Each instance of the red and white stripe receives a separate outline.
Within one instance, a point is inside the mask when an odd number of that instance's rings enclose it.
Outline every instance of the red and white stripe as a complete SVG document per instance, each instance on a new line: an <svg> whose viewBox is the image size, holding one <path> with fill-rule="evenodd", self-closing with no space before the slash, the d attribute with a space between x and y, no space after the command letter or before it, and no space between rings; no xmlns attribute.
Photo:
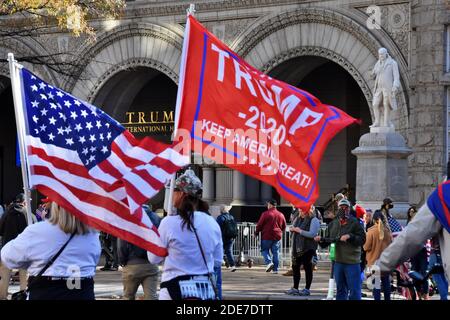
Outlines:
<svg viewBox="0 0 450 320"><path fill-rule="evenodd" d="M159 256L164 256L168 253L161 243L157 229L152 226L150 221L142 209L141 205L158 192L178 169L189 162L189 157L174 150L172 146L157 142L147 138L139 141L126 131L113 141L112 154L97 166L88 171L75 151L44 143L38 138L27 136L27 149L30 172L30 184L41 192L68 210L85 223L93 227L135 244Z"/></svg>

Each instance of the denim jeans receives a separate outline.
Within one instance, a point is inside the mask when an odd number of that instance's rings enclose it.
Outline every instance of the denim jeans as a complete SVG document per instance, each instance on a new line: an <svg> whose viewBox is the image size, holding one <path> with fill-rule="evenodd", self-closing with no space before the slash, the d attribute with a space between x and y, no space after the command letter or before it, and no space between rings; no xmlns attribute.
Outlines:
<svg viewBox="0 0 450 320"><path fill-rule="evenodd" d="M355 264L345 264L336 262L334 266L334 276L336 283L337 291L336 296L336 300L361 300L361 279L360 275L361 269L359 263Z"/></svg>
<svg viewBox="0 0 450 320"><path fill-rule="evenodd" d="M428 267L428 262L427 251L425 247L423 247L415 256L411 258L411 266L412 270L416 271L423 275L425 275L426 271ZM420 285L416 286L416 290L419 294L424 295L428 294L429 289L428 282L427 280Z"/></svg>
<svg viewBox="0 0 450 320"><path fill-rule="evenodd" d="M234 256L233 258L232 250L235 239L230 239L228 240L223 242L224 253L226 257L229 266L234 267L235 265Z"/></svg>
<svg viewBox="0 0 450 320"><path fill-rule="evenodd" d="M273 271L278 271L279 262L279 258L278 254L280 245L280 241L278 240L261 240L261 253L264 259L266 265L267 265L272 262L274 263ZM269 253L269 249L272 255L272 259Z"/></svg>
<svg viewBox="0 0 450 320"><path fill-rule="evenodd" d="M381 276L381 288L382 289L376 289L374 287L373 292L374 300L381 300L381 290L383 290L384 300L391 300L390 298L391 290L391 286L390 279L389 275L385 276Z"/></svg>
<svg viewBox="0 0 450 320"><path fill-rule="evenodd" d="M216 283L218 294L218 295L219 300L222 300L222 280L221 265L215 265L214 268L214 273L216 277Z"/></svg>
<svg viewBox="0 0 450 320"><path fill-rule="evenodd" d="M440 300L447 300L448 292L448 282L444 274L442 273L438 273L440 274L433 274L432 277L437 286L440 296ZM430 256L429 261L429 269L435 265L437 263L443 264L442 263L442 261L438 261L438 259L436 253L432 253Z"/></svg>

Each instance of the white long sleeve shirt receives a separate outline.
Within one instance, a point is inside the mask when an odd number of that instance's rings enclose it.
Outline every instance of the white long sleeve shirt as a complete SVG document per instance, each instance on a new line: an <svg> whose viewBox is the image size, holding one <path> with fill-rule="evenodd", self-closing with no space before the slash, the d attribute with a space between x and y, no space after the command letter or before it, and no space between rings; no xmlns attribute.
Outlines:
<svg viewBox="0 0 450 320"><path fill-rule="evenodd" d="M182 218L178 215L165 217L162 221L158 229L163 245L168 251L168 255L165 259L164 264L162 278L162 282L170 280L181 275L200 275L213 272L215 263L221 263L223 258L223 248L221 231L219 226L215 219L205 213L196 211L194 214L194 224L202 246L208 266L207 270L194 232L187 230L186 226L182 229ZM164 259L149 252L148 257L150 262L156 264L162 262Z"/></svg>
<svg viewBox="0 0 450 320"><path fill-rule="evenodd" d="M45 220L41 222L30 225L16 238L5 245L1 251L1 262L11 269L27 269L30 275L35 276L40 272L47 263L60 249L66 242L70 238L70 234L66 234L56 225L54 225ZM100 257L101 249L98 232L93 231L84 235L75 235L53 264L49 267L43 275L45 276L64 277L93 277Z"/></svg>

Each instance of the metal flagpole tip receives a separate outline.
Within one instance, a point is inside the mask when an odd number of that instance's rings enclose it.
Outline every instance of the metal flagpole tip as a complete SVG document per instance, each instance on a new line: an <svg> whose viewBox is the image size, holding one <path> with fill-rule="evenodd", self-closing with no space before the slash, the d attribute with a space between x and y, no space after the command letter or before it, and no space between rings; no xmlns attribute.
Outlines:
<svg viewBox="0 0 450 320"><path fill-rule="evenodd" d="M10 52L9 54L8 52L8 61L14 61L14 54Z"/></svg>
<svg viewBox="0 0 450 320"><path fill-rule="evenodd" d="M187 10L187 14L190 15L194 15L195 11L196 12L195 8L195 4L190 4L189 8Z"/></svg>

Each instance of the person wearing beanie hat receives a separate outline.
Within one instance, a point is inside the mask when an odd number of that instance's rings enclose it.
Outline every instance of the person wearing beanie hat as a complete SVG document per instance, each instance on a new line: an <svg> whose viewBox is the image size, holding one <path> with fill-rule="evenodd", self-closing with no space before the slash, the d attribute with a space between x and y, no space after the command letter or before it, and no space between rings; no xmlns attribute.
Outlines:
<svg viewBox="0 0 450 320"><path fill-rule="evenodd" d="M357 204L354 207L354 209L356 213L356 217L357 219L361 219L362 220L366 214L366 210L361 206Z"/></svg>
<svg viewBox="0 0 450 320"><path fill-rule="evenodd" d="M218 223L208 213L208 204L201 199L202 184L200 180L191 169L187 169L181 176L176 179L173 201L173 205L176 209L176 214L167 216L162 220L158 230L162 244L167 248L168 254L164 259L149 252L147 253L149 261L154 264L164 262L159 295L159 300L179 300L189 298L208 300L220 298L220 291L217 286L221 281L214 279L214 274L219 275L216 271L220 268L223 257L223 247L221 230ZM207 286L206 293L198 291L189 293L185 288L200 285Z"/></svg>

